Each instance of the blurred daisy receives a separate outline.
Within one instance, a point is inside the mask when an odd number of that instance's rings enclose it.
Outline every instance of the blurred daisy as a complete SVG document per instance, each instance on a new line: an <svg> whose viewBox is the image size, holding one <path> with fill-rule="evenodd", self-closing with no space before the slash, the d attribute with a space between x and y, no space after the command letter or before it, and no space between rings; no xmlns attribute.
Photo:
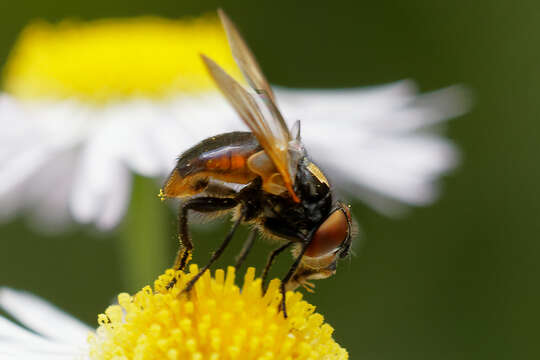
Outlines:
<svg viewBox="0 0 540 360"><path fill-rule="evenodd" d="M93 223L105 230L119 224L129 203L132 174L161 179L171 170L178 154L206 137L229 131L246 129L213 85L200 60L199 53L205 53L234 75L238 75L223 30L215 17L182 21L148 18L105 20L84 23L64 22L57 25L34 23L23 31L8 60L4 72L4 93L0 94L0 217L8 219L20 212L29 212L42 223L56 228L72 219L82 223ZM402 81L378 87L341 90L303 90L279 88L276 92L277 100L290 123L299 118L302 122L303 138L309 152L324 169L335 176L334 181L381 211L392 211L394 204L426 205L437 197L437 178L457 164L456 150L448 141L425 129L466 111L463 90L456 86L420 96L411 81Z"/></svg>
<svg viewBox="0 0 540 360"><path fill-rule="evenodd" d="M213 279L208 272L197 282L190 295L178 295L190 277L198 272L197 267L192 265L189 274L168 271L155 282L154 288L146 287L133 296L123 293L118 296L118 305L114 305L98 316L99 327L94 331L40 299L28 294L8 289L0 289L0 306L30 330L25 329L5 319L0 317L0 354L3 359L47 359L51 360L78 359L106 360L139 359L304 359L348 359L347 351L332 339L333 328L324 322L323 316L314 312L315 307L303 300L301 294L296 292L287 293L288 318L284 318L278 310L280 299L279 280L273 280L264 296L261 290L261 279L254 279L255 269L251 268L247 271L242 289L236 286L234 268L229 267L227 273L222 270L217 270ZM165 289L173 276L179 277L177 285L170 290Z"/></svg>
<svg viewBox="0 0 540 360"><path fill-rule="evenodd" d="M57 359L88 359L89 347L86 340L93 329L41 299L31 294L6 288L0 288L0 307L21 323L24 327L18 325L5 318L0 316L0 358L5 359L29 360L40 359L52 360Z"/></svg>

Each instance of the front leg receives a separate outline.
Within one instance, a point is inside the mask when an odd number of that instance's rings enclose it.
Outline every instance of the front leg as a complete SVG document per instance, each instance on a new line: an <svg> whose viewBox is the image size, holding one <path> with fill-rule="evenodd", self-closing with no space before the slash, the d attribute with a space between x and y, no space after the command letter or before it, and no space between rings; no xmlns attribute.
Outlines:
<svg viewBox="0 0 540 360"><path fill-rule="evenodd" d="M311 242L311 238L310 240L302 244L302 247L300 252L292 266L290 268L286 275L281 282L281 291L282 295L281 304L281 309L282 307L284 317L287 318L286 303L286 284L289 282L296 271L308 247Z"/></svg>
<svg viewBox="0 0 540 360"><path fill-rule="evenodd" d="M275 260L275 258L285 250L295 243L301 242L304 237L297 229L293 228L286 222L278 218L268 218L264 221L263 228L273 235L282 239L287 242L276 249L273 250L269 256L262 274L262 287L265 292L265 285L269 271Z"/></svg>
<svg viewBox="0 0 540 360"><path fill-rule="evenodd" d="M264 293L266 292L266 286L265 286L269 270L273 263L276 257L285 250L295 243L296 242L290 241L283 245L278 248L273 250L269 256L261 277L262 279L261 285Z"/></svg>
<svg viewBox="0 0 540 360"><path fill-rule="evenodd" d="M264 223L264 228L273 234L289 241L273 251L270 256L263 272L263 285L268 273L268 272L276 256L281 253L290 246L295 243L301 243L301 249L293 264L286 275L281 282L281 295L282 293L281 307L284 317L287 318L286 303L286 288L287 284L295 273L301 261L304 254L311 243L312 233L306 235L298 231L298 229L294 228L281 218L268 218Z"/></svg>

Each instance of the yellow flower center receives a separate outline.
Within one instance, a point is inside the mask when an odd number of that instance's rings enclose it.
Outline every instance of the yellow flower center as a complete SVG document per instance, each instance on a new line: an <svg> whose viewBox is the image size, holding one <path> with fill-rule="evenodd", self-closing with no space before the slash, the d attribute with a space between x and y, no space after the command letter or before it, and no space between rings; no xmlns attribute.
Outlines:
<svg viewBox="0 0 540 360"><path fill-rule="evenodd" d="M215 88L198 54L205 53L235 75L239 74L231 55L225 34L218 20L214 15L201 18L181 21L150 17L99 20L84 23L65 21L55 25L42 22L33 23L25 28L8 59L3 75L3 86L6 91L20 98L27 99L46 98L53 99L75 97L85 101L102 103L127 97L140 96L158 98L180 92L199 92Z"/></svg>
<svg viewBox="0 0 540 360"><path fill-rule="evenodd" d="M226 274L219 268L212 279L208 271L197 283L189 294L179 293L198 270L197 265L191 265L189 274L169 270L154 283L154 290L147 286L133 296L123 293L118 296L119 305L113 305L98 317L99 326L96 333L89 336L90 358L95 360L148 359L210 359L214 360L235 359L348 359L347 351L339 346L332 338L333 328L324 322L323 316L314 312L314 306L303 300L300 292L287 292L287 308L289 317L285 319L278 310L280 301L279 280L272 280L265 295L261 290L261 279L254 279L255 269L251 268L247 271L242 289L236 286L234 268L229 267ZM166 286L175 275L179 279L173 289L167 290Z"/></svg>

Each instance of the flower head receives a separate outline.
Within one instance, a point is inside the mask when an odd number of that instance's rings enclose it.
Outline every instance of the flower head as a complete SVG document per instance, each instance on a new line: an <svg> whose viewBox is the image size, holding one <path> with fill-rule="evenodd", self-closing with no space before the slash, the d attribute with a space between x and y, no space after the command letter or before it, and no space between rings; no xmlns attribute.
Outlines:
<svg viewBox="0 0 540 360"><path fill-rule="evenodd" d="M212 278L207 271L188 295L180 293L186 283L198 270L197 265L192 265L188 274L169 270L155 282L154 289L146 287L133 296L124 293L118 296L118 305L112 305L102 314L98 316L99 328L88 336L88 345L78 344L65 345L62 352L50 344L49 353L46 345L40 348L39 344L48 342L40 338L31 340L28 349L40 350L42 356L49 355L49 359L62 359L71 354L73 359L77 356L95 360L120 359L312 359L348 359L348 353L332 339L333 328L324 322L323 316L314 312L315 307L304 301L298 292L287 292L288 319L278 311L280 302L279 280L273 280L263 295L261 288L261 280L254 277L255 269L251 268L246 272L243 287L236 286L234 268L229 267L226 274L223 270L217 270ZM0 325L0 353L7 353L6 349L17 350L14 345L17 336L4 337ZM22 296L10 292L7 297L0 294L0 305L5 307L7 300ZM179 280L170 291L165 287L175 275ZM20 359L30 358L31 350L19 351ZM33 319L22 316L20 311L14 316L26 318L26 325L32 328ZM26 301L26 305L35 308L36 304ZM55 318L50 318L49 323L54 324ZM73 338L80 342L80 336ZM48 335L54 332L49 328Z"/></svg>
<svg viewBox="0 0 540 360"><path fill-rule="evenodd" d="M92 103L112 102L131 97L162 98L179 92L192 94L214 88L199 58L199 52L214 54L230 69L236 69L233 58L230 54L224 33L215 15L202 18L182 21L148 17L125 19L103 19L84 23L67 21L54 25L43 22L36 22L26 27L19 39L4 70L4 89L13 96L24 100L73 98Z"/></svg>
<svg viewBox="0 0 540 360"><path fill-rule="evenodd" d="M347 359L347 352L332 339L333 327L324 323L322 315L313 312L315 307L302 300L302 295L297 292L287 294L288 319L278 311L280 302L279 280L272 280L266 293L262 294L260 279L254 279L255 269L251 268L247 271L242 288L236 287L234 267L229 267L226 274L222 269L216 271L213 279L207 271L189 294L180 294L188 280L199 271L196 266L191 265L190 274L168 271L155 282L154 291L148 286L132 297L127 294L119 294L118 299L119 305L113 305L100 315L97 334L90 337L91 359L147 359L152 358L177 359ZM174 275L180 279L170 291L165 288Z"/></svg>

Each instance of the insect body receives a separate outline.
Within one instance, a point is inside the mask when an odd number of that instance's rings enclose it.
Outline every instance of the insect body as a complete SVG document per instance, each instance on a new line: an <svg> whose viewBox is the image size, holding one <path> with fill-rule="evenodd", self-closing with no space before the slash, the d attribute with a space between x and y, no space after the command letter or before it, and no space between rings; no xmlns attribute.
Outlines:
<svg viewBox="0 0 540 360"><path fill-rule="evenodd" d="M163 196L171 198L183 198L179 212L179 236L181 244L174 267L182 270L189 261L193 247L188 232L188 211L207 213L234 212L234 225L220 246L214 253L209 262L188 284L185 291L189 291L198 279L224 251L240 223L246 223L254 226L252 232L237 263L239 265L253 244L255 230L279 240L283 243L271 253L262 276L264 281L275 258L286 249L292 248L295 261L282 281L282 310L286 317L285 291L301 285L310 291L313 286L308 280L326 278L335 273L338 259L347 255L350 249L352 221L348 207L336 200L328 181L321 170L309 159L301 142L299 121L290 132L277 106L272 91L249 49L230 20L220 11L220 16L226 31L236 61L254 92L250 93L210 59L202 55L202 59L219 88L252 132L233 132L214 136L201 142L180 156L163 189ZM262 108L266 110L263 116Z"/></svg>

